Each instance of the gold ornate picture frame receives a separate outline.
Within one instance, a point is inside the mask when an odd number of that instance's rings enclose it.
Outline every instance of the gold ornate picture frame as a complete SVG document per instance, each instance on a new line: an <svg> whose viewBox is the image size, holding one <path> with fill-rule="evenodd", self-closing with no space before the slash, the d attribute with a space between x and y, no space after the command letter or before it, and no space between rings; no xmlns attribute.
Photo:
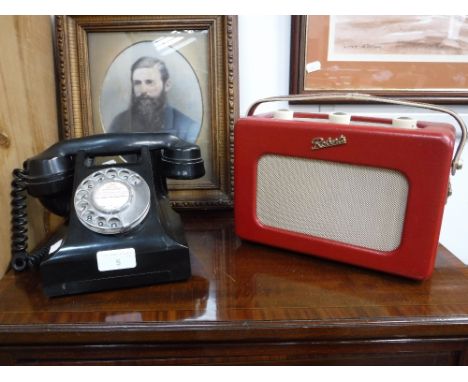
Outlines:
<svg viewBox="0 0 468 382"><path fill-rule="evenodd" d="M59 91L60 133L62 139L66 139L110 132L117 117L129 109L132 95L131 68L141 56L152 56L164 62L169 73L171 86L167 96L168 104L188 117L194 124L193 141L200 146L205 163L206 175L198 180L168 182L170 198L174 207L194 209L228 208L232 206L233 194L233 127L238 115L238 71L237 18L233 16L214 16L56 16L55 21L55 37L57 72Z"/></svg>

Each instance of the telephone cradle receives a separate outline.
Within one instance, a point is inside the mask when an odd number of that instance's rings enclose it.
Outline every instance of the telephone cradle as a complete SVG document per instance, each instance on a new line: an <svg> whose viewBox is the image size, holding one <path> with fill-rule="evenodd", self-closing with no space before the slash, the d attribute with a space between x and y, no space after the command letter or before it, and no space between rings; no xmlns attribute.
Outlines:
<svg viewBox="0 0 468 382"><path fill-rule="evenodd" d="M12 267L18 271L39 265L44 292L48 297L185 280L191 276L189 248L186 241L180 217L171 207L165 178L180 179L194 179L203 176L205 172L199 147L164 133L123 133L119 134L105 134L69 140L57 143L42 153L24 162L22 170L15 169L12 187ZM45 207L55 214L66 218L65 226L35 253L27 253L27 235L26 192L38 198ZM98 164L99 157L124 155L125 163L112 163Z"/></svg>

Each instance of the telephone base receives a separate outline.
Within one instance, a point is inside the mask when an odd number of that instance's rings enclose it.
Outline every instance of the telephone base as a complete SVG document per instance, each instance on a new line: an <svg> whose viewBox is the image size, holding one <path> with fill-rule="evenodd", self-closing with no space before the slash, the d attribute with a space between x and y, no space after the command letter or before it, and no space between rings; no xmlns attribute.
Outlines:
<svg viewBox="0 0 468 382"><path fill-rule="evenodd" d="M84 280L53 284L44 286L44 293L49 297L56 297L60 296L85 293L134 287L144 286L162 283L167 283L177 281L182 281L188 279L191 275L179 275L179 278L172 272L168 270L157 271L140 274L136 274L116 277L117 278L108 278L97 280Z"/></svg>
<svg viewBox="0 0 468 382"><path fill-rule="evenodd" d="M49 297L53 297L91 292L143 286L155 284L187 280L191 276L189 252L187 248L179 248L174 250L157 253L149 253L145 255L146 259L142 259L141 254L138 261L146 263L153 262L159 258L159 261L151 267L139 268L125 270L102 272L96 271L91 273L89 269L83 269L82 275L77 274L77 269L71 264L64 264L60 262L60 271L59 273L52 259L48 259L49 265L47 267L47 261L41 265L41 272L42 276L44 293ZM161 267L161 262L166 264ZM170 263L166 260L170 258ZM70 269L69 273L66 269Z"/></svg>

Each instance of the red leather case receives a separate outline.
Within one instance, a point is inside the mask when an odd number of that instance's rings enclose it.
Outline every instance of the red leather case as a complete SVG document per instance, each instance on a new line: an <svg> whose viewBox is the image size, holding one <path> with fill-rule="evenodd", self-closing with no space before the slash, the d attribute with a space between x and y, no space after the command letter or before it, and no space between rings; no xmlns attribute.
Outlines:
<svg viewBox="0 0 468 382"><path fill-rule="evenodd" d="M352 125L329 123L327 114L315 114L295 113L293 120L274 119L271 114L241 118L235 125L234 169L235 173L235 221L237 235L244 239L305 253L416 279L428 278L433 270L444 208L447 198L449 176L455 139L455 131L452 125L442 123L418 122L417 130L392 127L392 120L388 119L352 116ZM256 214L257 172L259 159L266 154L272 154L396 170L407 178L408 194L400 246L391 252L379 251L263 225ZM319 150L311 150L311 141L316 137L338 137L342 135L346 136L347 144ZM310 118L314 120L297 120L297 118Z"/></svg>

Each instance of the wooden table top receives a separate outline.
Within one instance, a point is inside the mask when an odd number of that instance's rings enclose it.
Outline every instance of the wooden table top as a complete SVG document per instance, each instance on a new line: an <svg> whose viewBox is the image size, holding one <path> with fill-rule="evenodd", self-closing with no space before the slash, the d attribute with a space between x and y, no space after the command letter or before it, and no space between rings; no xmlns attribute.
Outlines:
<svg viewBox="0 0 468 382"><path fill-rule="evenodd" d="M231 212L191 213L184 216L187 238L191 250L192 276L189 281L123 290L110 291L48 299L42 292L39 273L32 271L16 274L9 272L0 282L0 343L50 343L64 341L71 343L97 342L102 343L114 342L252 340L272 340L362 338L468 336L468 267L440 246L435 270L431 279L420 282L243 241L236 237Z"/></svg>

